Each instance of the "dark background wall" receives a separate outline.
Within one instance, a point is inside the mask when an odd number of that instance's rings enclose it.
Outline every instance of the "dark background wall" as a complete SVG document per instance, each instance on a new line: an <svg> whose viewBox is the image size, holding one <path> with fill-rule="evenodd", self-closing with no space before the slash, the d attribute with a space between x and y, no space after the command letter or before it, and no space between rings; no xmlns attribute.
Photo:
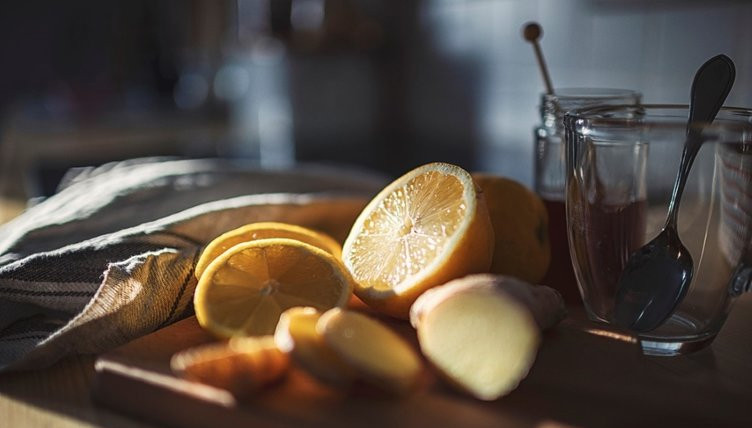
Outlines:
<svg viewBox="0 0 752 428"><path fill-rule="evenodd" d="M530 185L532 178L532 128L537 122L537 103L542 86L530 47L520 37L520 27L528 20L538 20L544 27L543 47L556 86L624 87L642 91L646 102L686 102L693 71L708 57L724 51L737 61L738 79L728 104L752 106L752 53L752 6L747 2L584 0L476 0L430 1L322 0L66 1L35 0L0 4L0 192L22 192L24 197L51 193L66 168L140 156L225 156L254 159L265 165L289 165L295 162L347 163L396 175L423 162L442 160L508 175Z"/></svg>

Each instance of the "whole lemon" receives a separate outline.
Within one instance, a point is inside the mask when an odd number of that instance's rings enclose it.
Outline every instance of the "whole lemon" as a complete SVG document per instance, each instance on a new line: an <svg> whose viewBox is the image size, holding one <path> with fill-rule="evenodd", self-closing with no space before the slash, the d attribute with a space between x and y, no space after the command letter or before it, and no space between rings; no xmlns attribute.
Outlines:
<svg viewBox="0 0 752 428"><path fill-rule="evenodd" d="M548 214L542 200L532 191L512 179L484 173L473 173L473 178L484 194L495 236L495 247L491 269L492 273L515 276L527 282L538 283L545 275L548 269L551 257L551 250L548 231Z"/></svg>

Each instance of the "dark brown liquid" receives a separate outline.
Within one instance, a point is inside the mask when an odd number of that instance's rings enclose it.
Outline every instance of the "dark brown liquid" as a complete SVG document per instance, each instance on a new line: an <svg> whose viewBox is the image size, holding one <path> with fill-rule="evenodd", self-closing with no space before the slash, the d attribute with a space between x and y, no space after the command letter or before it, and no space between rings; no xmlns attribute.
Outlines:
<svg viewBox="0 0 752 428"><path fill-rule="evenodd" d="M578 254L579 266L587 284L585 291L590 308L601 314L605 314L611 311L620 276L631 254L643 244L646 222L646 201L637 201L624 205L588 204L584 211L582 245L576 247L584 249L584 254Z"/></svg>
<svg viewBox="0 0 752 428"><path fill-rule="evenodd" d="M559 291L567 304L576 305L581 305L582 301L574 273L571 260L568 241L565 208L564 202L544 199L543 201L547 209L549 218L549 235L551 247L551 260L549 268L546 275L541 283L556 289Z"/></svg>

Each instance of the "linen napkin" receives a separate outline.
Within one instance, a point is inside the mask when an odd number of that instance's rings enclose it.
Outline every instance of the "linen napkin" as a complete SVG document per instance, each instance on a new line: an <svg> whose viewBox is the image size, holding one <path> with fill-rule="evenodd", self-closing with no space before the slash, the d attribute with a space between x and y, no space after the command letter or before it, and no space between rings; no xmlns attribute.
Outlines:
<svg viewBox="0 0 752 428"><path fill-rule="evenodd" d="M69 354L103 352L192 314L192 297L196 282L193 269L203 246L221 233L254 221L282 221L315 228L343 240L353 222L366 203L385 183L382 177L351 170L344 171L316 166L304 166L283 170L264 169L245 163L222 160L182 160L149 159L124 162L74 171L65 177L58 192L0 228L0 371L43 368Z"/></svg>

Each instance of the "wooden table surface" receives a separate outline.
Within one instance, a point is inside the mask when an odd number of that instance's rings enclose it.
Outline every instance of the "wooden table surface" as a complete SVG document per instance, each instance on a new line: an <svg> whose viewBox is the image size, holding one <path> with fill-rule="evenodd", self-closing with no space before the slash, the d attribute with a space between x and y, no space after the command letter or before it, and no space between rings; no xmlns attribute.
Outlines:
<svg viewBox="0 0 752 428"><path fill-rule="evenodd" d="M738 300L725 326L710 348L682 357L645 357L627 344L601 335L588 333L576 313L547 335L530 376L509 396L501 399L495 408L508 412L511 420L520 420L522 426L549 427L572 426L635 426L634 421L645 421L638 426L752 426L752 412L747 407L752 401L752 296L746 295ZM118 414L94 405L90 395L94 373L94 356L80 356L67 359L48 369L38 371L0 374L0 427L150 427L154 425Z"/></svg>

